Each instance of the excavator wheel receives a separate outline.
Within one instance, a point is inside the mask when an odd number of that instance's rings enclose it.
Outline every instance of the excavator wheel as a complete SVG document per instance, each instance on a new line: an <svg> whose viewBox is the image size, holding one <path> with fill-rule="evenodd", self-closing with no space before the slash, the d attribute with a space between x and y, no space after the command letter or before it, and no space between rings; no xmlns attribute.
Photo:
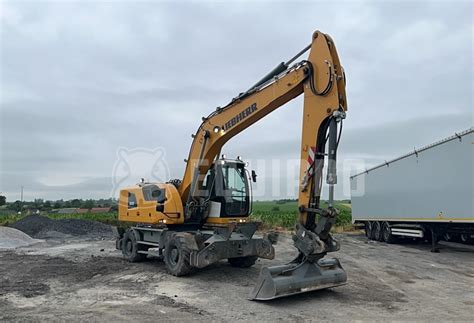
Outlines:
<svg viewBox="0 0 474 323"><path fill-rule="evenodd" d="M247 257L243 257L229 258L228 259L229 264L234 267L246 268L250 267L254 265L258 258L257 256L245 256Z"/></svg>
<svg viewBox="0 0 474 323"><path fill-rule="evenodd" d="M164 256L164 261L166 265L167 269L169 273L175 276L183 276L188 274L192 271L192 267L189 262L190 260L190 251L185 242L183 237L175 234L171 234L169 238L165 245Z"/></svg>
<svg viewBox="0 0 474 323"><path fill-rule="evenodd" d="M122 242L122 253L125 258L130 262L138 262L142 261L146 259L146 255L138 253L139 249L139 247L137 243L135 234L134 234L133 230L127 230L124 234Z"/></svg>

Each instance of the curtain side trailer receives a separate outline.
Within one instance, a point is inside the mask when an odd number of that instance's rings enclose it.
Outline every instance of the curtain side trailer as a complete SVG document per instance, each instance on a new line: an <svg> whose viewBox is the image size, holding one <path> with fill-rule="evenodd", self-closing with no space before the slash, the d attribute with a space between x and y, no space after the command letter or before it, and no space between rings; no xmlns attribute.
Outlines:
<svg viewBox="0 0 474 323"><path fill-rule="evenodd" d="M353 224L364 224L367 237L372 240L384 241L390 243L394 242L401 238L415 238L431 240L435 251L435 244L439 239L452 240L459 240L464 243L472 243L474 236L474 202L473 194L474 172L473 146L474 142L474 129L471 128L395 159L350 177L351 187L352 215Z"/></svg>

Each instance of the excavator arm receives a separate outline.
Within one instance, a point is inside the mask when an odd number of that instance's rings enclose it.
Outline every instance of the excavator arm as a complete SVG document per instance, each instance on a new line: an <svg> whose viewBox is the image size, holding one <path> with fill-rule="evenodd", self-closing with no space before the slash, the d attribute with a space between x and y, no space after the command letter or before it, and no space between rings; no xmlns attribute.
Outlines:
<svg viewBox="0 0 474 323"><path fill-rule="evenodd" d="M196 133L190 151L184 176L178 191L184 204L186 219L192 218L196 210L205 206L200 205L200 191L205 175L219 155L222 147L227 141L284 104L302 94L304 95L304 105L302 125L298 201L299 219L293 241L300 254L291 263L262 269L257 285L251 295L251 299L266 300L312 290L336 286L346 283L346 274L337 259L324 259L325 253L339 250L339 245L329 232L335 221L338 211L333 207L334 193L334 186L337 182L336 169L336 153L347 106L345 87L345 75L338 56L334 42L328 35L316 31L313 35L311 44L287 62L279 64L276 68L246 92L240 94L227 105L219 108L205 118ZM320 200L324 161L327 160L328 208L323 210L320 206ZM293 62L307 50L310 50L308 59L295 63Z"/></svg>
<svg viewBox="0 0 474 323"><path fill-rule="evenodd" d="M331 208L333 187L336 183L335 160L335 145L336 123L343 119L347 108L344 71L340 63L334 43L328 35L315 31L311 44L286 63L282 63L249 90L233 99L228 105L218 108L203 120L195 135L190 151L184 176L179 188L180 199L189 206L193 201L197 202L198 193L205 175L220 152L223 145L233 137L281 106L304 93L304 104L301 145L300 183L298 200L300 215L299 222L303 227L311 230L317 227L318 232L323 238L327 238L327 234L334 217L334 209L324 212L319 209L319 199L321 187L326 141L332 140L328 169L328 179ZM308 59L291 65L306 50L310 50ZM315 226L316 213L322 215L326 222ZM191 217L192 210L187 208L185 213L187 218ZM326 139L326 134L330 128L330 135Z"/></svg>

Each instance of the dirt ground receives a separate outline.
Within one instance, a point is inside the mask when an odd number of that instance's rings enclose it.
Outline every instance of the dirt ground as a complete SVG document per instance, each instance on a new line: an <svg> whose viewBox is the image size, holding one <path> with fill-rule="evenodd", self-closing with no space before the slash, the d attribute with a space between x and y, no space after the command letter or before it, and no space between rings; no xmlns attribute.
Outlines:
<svg viewBox="0 0 474 323"><path fill-rule="evenodd" d="M295 253L290 238L282 237L277 246L277 259L272 261L260 260L255 267L248 269L232 268L224 261L197 272L189 277L179 278L168 275L162 262L157 260L140 263L129 263L123 260L113 241L90 241L78 239L63 242L47 240L36 245L0 252L0 321L22 320L101 321L154 321L159 320L188 321L193 319L222 321L235 320L253 321L354 320L456 320L471 321L474 310L474 247L453 244L443 245L439 254L429 253L429 245L423 244L390 245L367 241L364 236L357 234L338 235L342 245L341 251L334 254L340 259L348 275L348 285L265 302L248 301L247 296L252 289L262 265L275 264L290 260Z"/></svg>

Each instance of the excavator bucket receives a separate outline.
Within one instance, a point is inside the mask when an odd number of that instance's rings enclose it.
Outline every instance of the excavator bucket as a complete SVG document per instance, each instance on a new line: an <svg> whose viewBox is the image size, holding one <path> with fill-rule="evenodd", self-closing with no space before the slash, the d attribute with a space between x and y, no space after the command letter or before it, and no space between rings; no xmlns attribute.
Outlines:
<svg viewBox="0 0 474 323"><path fill-rule="evenodd" d="M292 263L283 265L267 267L263 267L261 271L256 285L249 298L251 300L269 300L301 293L344 285L347 280L347 276L338 259L334 258L330 259L326 259L322 258L317 261L311 262L307 260L301 263Z"/></svg>

